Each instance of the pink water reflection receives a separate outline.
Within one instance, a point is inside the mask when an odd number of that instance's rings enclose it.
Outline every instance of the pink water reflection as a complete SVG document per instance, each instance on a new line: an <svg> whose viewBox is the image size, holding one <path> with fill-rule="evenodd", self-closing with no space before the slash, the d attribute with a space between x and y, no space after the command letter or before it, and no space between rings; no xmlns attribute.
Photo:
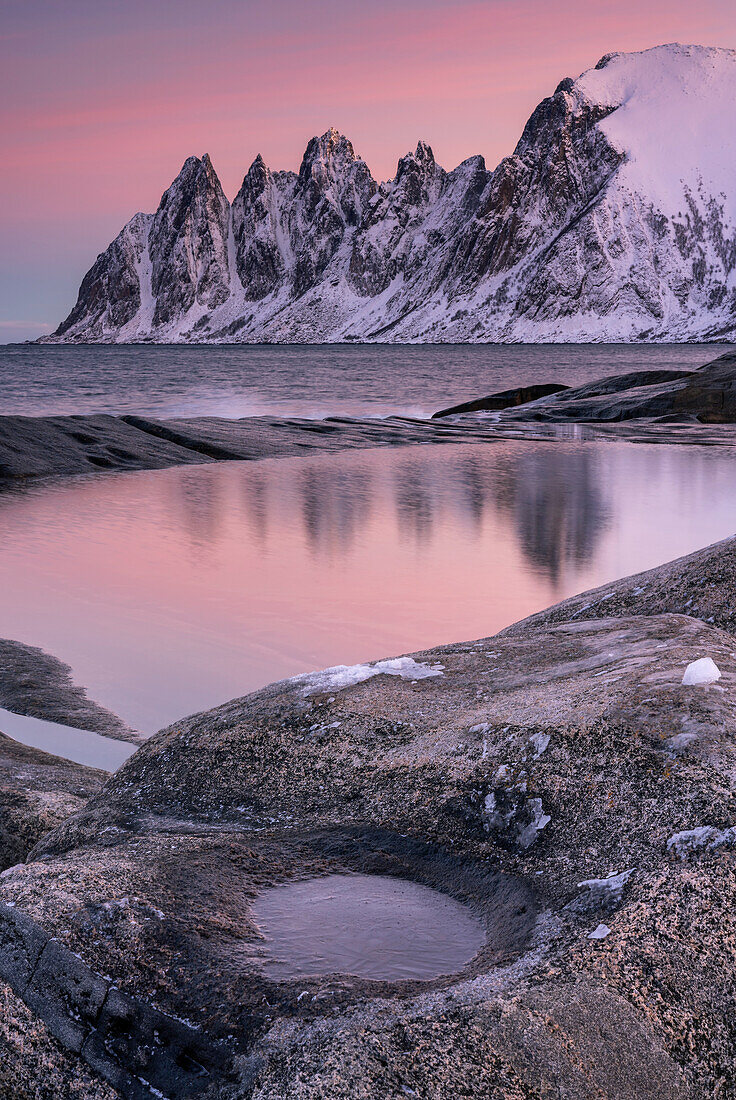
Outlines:
<svg viewBox="0 0 736 1100"><path fill-rule="evenodd" d="M662 561L733 533L736 501L732 454L719 450L602 444L527 444L508 442L479 447L405 448L297 461L279 460L97 477L0 496L0 584L3 594L0 634L40 646L69 662L90 693L144 731L254 689L270 681L318 667L380 657L450 641L484 636L566 595Z"/></svg>

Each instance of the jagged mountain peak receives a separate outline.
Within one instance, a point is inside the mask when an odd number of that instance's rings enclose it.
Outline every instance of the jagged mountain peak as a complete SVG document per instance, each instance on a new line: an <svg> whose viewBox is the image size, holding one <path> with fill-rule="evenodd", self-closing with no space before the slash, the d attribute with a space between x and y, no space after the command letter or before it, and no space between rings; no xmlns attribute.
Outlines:
<svg viewBox="0 0 736 1100"><path fill-rule="evenodd" d="M356 154L351 141L334 127L330 127L326 132L319 137L315 136L308 142L299 171L300 178L304 179L315 174L322 166L328 173L336 173L348 169L356 163L364 164L363 160Z"/></svg>
<svg viewBox="0 0 736 1100"><path fill-rule="evenodd" d="M250 192L256 194L262 193L269 184L273 175L259 152L245 174L239 195L235 202L246 192Z"/></svg>
<svg viewBox="0 0 736 1100"><path fill-rule="evenodd" d="M736 91L736 51L672 43L636 53L610 53L575 79L566 77L532 114L513 153L490 172L479 155L446 174L424 140L399 161L395 178L379 187L346 136L333 127L308 142L299 172L273 172L256 156L230 208L208 156L188 158L154 214L135 217L85 275L76 306L55 337L66 340L221 340L316 341L350 339L476 341L488 340L713 339L736 333L736 134L731 120Z"/></svg>
<svg viewBox="0 0 736 1100"><path fill-rule="evenodd" d="M437 166L431 146L423 141L419 141L414 152L410 152L400 158L397 168L396 180L406 173L419 171L424 174L431 174Z"/></svg>

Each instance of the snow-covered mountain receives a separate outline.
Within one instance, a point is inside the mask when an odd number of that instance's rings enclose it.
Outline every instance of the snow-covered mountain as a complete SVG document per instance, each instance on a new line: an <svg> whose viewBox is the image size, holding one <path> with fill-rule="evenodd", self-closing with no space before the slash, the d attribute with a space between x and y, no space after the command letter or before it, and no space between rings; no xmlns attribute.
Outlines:
<svg viewBox="0 0 736 1100"><path fill-rule="evenodd" d="M489 172L479 155L446 173L424 142L400 160L394 180L378 184L349 141L333 129L309 142L298 174L271 171L258 156L230 206L208 156L188 159L154 215L136 214L84 277L75 308L50 339L57 341L175 341L198 342L674 340L720 338L736 333L736 51L669 44L637 54L610 54L576 80L567 79L532 114L513 154Z"/></svg>

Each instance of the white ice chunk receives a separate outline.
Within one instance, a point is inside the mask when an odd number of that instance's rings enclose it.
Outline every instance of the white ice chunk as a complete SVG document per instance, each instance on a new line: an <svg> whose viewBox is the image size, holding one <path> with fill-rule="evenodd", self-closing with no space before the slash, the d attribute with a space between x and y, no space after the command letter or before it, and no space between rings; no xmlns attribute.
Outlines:
<svg viewBox="0 0 736 1100"><path fill-rule="evenodd" d="M597 940L601 940L608 936L611 930L607 925L600 923L592 932L588 934L588 938Z"/></svg>
<svg viewBox="0 0 736 1100"><path fill-rule="evenodd" d="M713 683L721 678L721 673L714 661L709 657L704 657L689 664L686 669L682 681L683 685L701 685Z"/></svg>
<svg viewBox="0 0 736 1100"><path fill-rule="evenodd" d="M520 846L525 849L531 846L537 838L538 833L546 827L551 820L551 816L543 812L543 806L541 798L534 798L529 800L528 805L532 814L532 820L520 833L518 838Z"/></svg>
<svg viewBox="0 0 736 1100"><path fill-rule="evenodd" d="M369 664L349 666L341 665L310 673L302 674L291 678L291 683L301 686L303 695L307 696L318 692L337 691L362 682L381 674L391 675L414 681L443 675L444 666L440 664L430 665L420 663L409 657L402 657Z"/></svg>

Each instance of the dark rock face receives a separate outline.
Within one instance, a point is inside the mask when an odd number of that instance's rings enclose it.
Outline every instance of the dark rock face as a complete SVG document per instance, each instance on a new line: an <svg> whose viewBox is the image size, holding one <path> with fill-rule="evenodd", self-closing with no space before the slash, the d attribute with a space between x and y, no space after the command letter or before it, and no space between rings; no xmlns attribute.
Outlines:
<svg viewBox="0 0 736 1100"><path fill-rule="evenodd" d="M356 237L350 257L349 281L359 294L367 296L380 294L401 273L415 275L420 261L414 238L415 231L439 199L444 187L446 174L436 163L431 148L421 141L413 154L408 154L399 161L395 179L378 190L366 213L362 233ZM439 235L443 232L439 226L435 232Z"/></svg>
<svg viewBox="0 0 736 1100"><path fill-rule="evenodd" d="M60 340L261 341L387 340L466 341L717 339L736 332L736 236L730 167L691 136L685 164L648 163L671 113L699 107L701 122L690 124L694 135L730 107L736 85L736 53L699 47L665 46L639 54L616 54L575 81L566 78L533 112L512 155L488 172L482 157L472 157L447 174L424 141L399 161L394 179L378 185L348 139L333 129L309 141L298 173L270 171L259 155L253 163L230 210L208 157L188 159L154 216L137 215L85 276L77 304L53 337Z"/></svg>
<svg viewBox="0 0 736 1100"><path fill-rule="evenodd" d="M545 397L567 390L569 387L561 384L549 383L516 388L500 392L466 402L438 411L432 415L432 419L439 419L447 416L470 412L500 410L527 404L540 398Z"/></svg>
<svg viewBox="0 0 736 1100"><path fill-rule="evenodd" d="M295 260L293 283L295 295L300 296L317 283L346 236L361 225L376 186L367 166L355 153L351 143L333 128L324 135L310 141L305 152L294 191L294 203L289 213L289 237Z"/></svg>
<svg viewBox="0 0 736 1100"><path fill-rule="evenodd" d="M476 1095L514 1097L565 1095L576 1100L707 1100L728 1082L736 1045L730 1024L736 951L733 858L736 663L733 656L734 539L553 609L491 638L442 647L375 668L366 680L341 667L295 678L170 726L141 748L82 811L41 840L27 862L0 882L0 972L57 1036L128 1097L142 1081L168 1094L251 1100ZM269 885L349 871L404 877L445 891L471 907L488 929L488 943L463 970L430 982L375 982L339 974L274 982L262 967L264 946L252 912L252 898ZM723 674L717 686L687 687L681 681L687 663L711 655Z"/></svg>
<svg viewBox="0 0 736 1100"><path fill-rule="evenodd" d="M138 266L147 246L150 216L138 213L125 227L104 253L100 255L82 281L77 302L70 314L57 330L55 335L62 337L81 323L92 339L104 337L108 333L116 333L135 318L141 306L141 293Z"/></svg>
<svg viewBox="0 0 736 1100"><path fill-rule="evenodd" d="M452 273L459 284L476 285L481 275L496 275L509 270L544 243L548 249L555 248L555 236L568 225L573 211L583 210L599 194L624 157L611 146L596 124L610 113L612 109L578 104L568 91L557 91L554 96L542 102L530 118L512 157L505 159L490 177L476 216L459 242ZM528 291L528 298L541 302L544 294L552 295L552 287ZM530 305L521 303L516 310L526 314ZM553 294L564 294L565 286L557 286ZM537 258L530 271L539 271L540 265ZM539 280L540 275L530 274L530 278Z"/></svg>
<svg viewBox="0 0 736 1100"><path fill-rule="evenodd" d="M210 310L224 303L229 295L230 279L228 257L229 205L207 154L201 159L190 157L185 163L178 177L164 194L151 226L148 243L151 261L151 292L155 299L154 325L163 325L179 318L196 303Z"/></svg>
<svg viewBox="0 0 736 1100"><path fill-rule="evenodd" d="M260 300L276 289L283 275L283 261L278 244L280 213L280 185L293 188L294 177L276 180L259 155L251 166L232 205L232 219L238 275L248 300Z"/></svg>

